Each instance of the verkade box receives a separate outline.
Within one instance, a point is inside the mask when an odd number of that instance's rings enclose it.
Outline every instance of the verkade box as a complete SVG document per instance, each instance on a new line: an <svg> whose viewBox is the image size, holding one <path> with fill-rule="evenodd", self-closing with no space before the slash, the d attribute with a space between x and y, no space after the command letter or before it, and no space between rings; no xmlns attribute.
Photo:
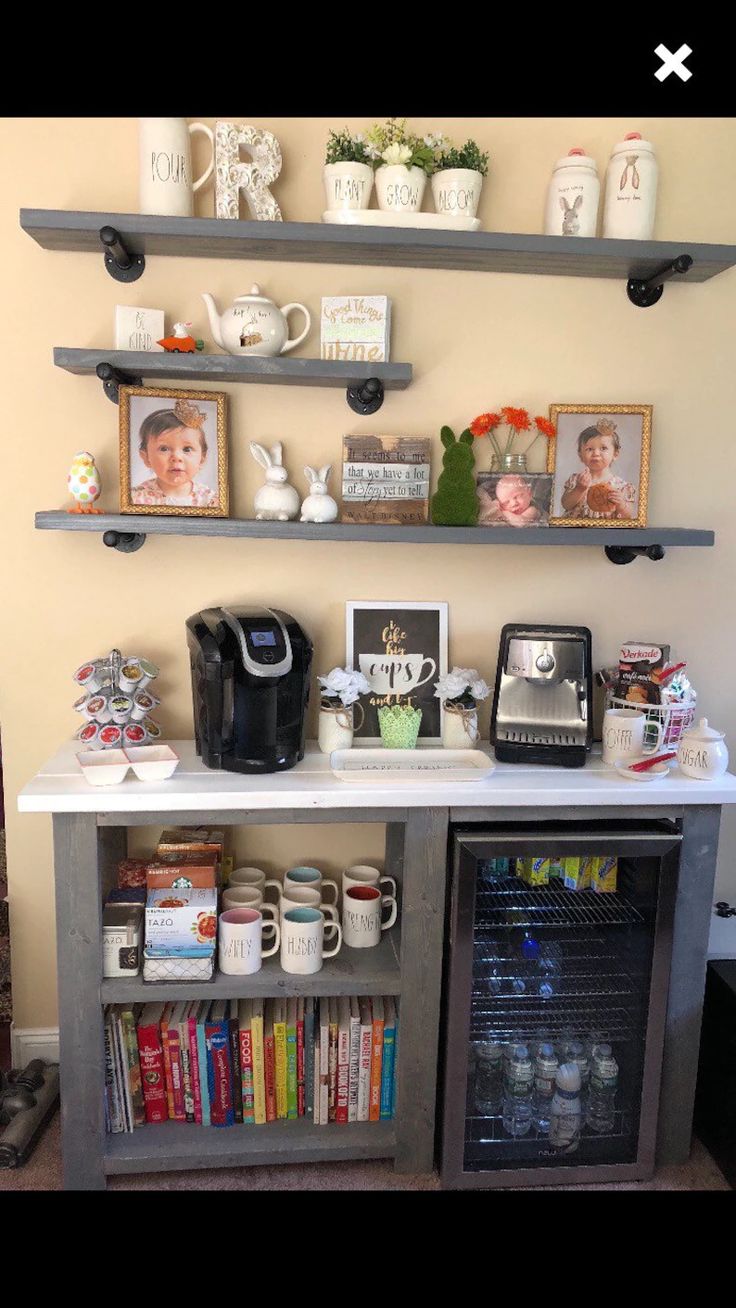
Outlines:
<svg viewBox="0 0 736 1308"><path fill-rule="evenodd" d="M145 933L146 945L158 948L165 946L180 946L211 943L216 937L217 905L217 895L216 888L159 889L151 890L147 898L145 914Z"/></svg>

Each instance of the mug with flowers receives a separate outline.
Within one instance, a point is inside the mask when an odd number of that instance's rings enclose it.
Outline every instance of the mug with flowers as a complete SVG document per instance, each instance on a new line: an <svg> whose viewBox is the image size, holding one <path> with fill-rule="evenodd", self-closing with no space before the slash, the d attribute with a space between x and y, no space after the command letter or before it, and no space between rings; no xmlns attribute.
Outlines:
<svg viewBox="0 0 736 1308"><path fill-rule="evenodd" d="M367 149L376 169L375 180L379 209L405 213L418 212L421 208L427 178L434 170L445 138L432 136L421 138L407 130L406 119L391 118L384 124L374 124L367 134Z"/></svg>
<svg viewBox="0 0 736 1308"><path fill-rule="evenodd" d="M493 452L491 471L500 470L526 471L526 457L541 435L549 442L555 438L555 426L550 420L542 416L531 417L527 409L505 406L498 412L490 412L479 415L468 426L474 438L488 436ZM518 450L515 443L519 435L528 432L534 433L523 450ZM508 428L504 437L499 430L504 424Z"/></svg>
<svg viewBox="0 0 736 1308"><path fill-rule="evenodd" d="M362 673L351 669L336 667L325 676L318 676L317 680L321 686L318 734L318 743L321 751L328 754L337 749L351 748L355 727L353 710L356 705L361 716L356 728L361 728L364 718L364 709L358 702L360 695L370 692L369 682Z"/></svg>
<svg viewBox="0 0 736 1308"><path fill-rule="evenodd" d="M443 702L444 709L442 729L442 743L444 748L468 748L476 746L479 737L477 718L477 704L487 698L491 691L486 682L481 678L477 669L454 666L451 671L442 676L435 685L435 696Z"/></svg>

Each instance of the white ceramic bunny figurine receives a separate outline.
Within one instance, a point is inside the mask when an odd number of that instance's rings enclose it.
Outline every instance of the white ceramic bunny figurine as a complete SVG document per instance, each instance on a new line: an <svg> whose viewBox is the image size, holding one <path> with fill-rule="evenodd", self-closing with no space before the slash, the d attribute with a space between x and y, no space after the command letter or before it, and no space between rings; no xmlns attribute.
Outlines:
<svg viewBox="0 0 736 1308"><path fill-rule="evenodd" d="M338 506L336 502L327 492L327 484L331 471L331 465L324 465L318 472L310 466L306 466L304 470L306 478L310 484L309 494L301 505L301 522L327 523L335 521L338 515Z"/></svg>
<svg viewBox="0 0 736 1308"><path fill-rule="evenodd" d="M300 497L298 491L288 483L288 472L282 465L282 445L279 441L272 446L270 452L256 442L250 442L250 450L253 457L266 471L266 484L257 491L254 503L256 520L271 520L286 521L296 518L300 505Z"/></svg>

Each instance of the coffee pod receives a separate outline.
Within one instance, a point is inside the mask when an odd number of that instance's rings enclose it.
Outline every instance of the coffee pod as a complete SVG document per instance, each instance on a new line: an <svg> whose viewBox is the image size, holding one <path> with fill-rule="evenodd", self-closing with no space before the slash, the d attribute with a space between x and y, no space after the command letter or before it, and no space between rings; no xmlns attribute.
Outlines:
<svg viewBox="0 0 736 1308"><path fill-rule="evenodd" d="M79 713L83 713L88 700L90 697L87 693L83 693L73 704L73 709Z"/></svg>
<svg viewBox="0 0 736 1308"><path fill-rule="evenodd" d="M147 681L139 661L135 658L124 660L121 666L118 679L120 690L127 693L133 692L141 688Z"/></svg>
<svg viewBox="0 0 736 1308"><path fill-rule="evenodd" d="M160 739L162 732L161 727L151 717L146 717L142 724L146 731L151 741Z"/></svg>
<svg viewBox="0 0 736 1308"><path fill-rule="evenodd" d="M89 696L84 711L89 720L96 720L100 725L110 721L112 714L109 697L104 694L97 694Z"/></svg>
<svg viewBox="0 0 736 1308"><path fill-rule="evenodd" d="M102 747L102 743L99 737L101 728L95 722L88 722L76 732L76 738L83 744L86 749L98 749Z"/></svg>
<svg viewBox="0 0 736 1308"><path fill-rule="evenodd" d="M159 668L150 660L143 658L137 660L142 673L142 677L138 684L141 689L159 675Z"/></svg>
<svg viewBox="0 0 736 1308"><path fill-rule="evenodd" d="M122 744L122 727L113 723L109 723L99 728L99 740L102 747L107 748L119 748Z"/></svg>
<svg viewBox="0 0 736 1308"><path fill-rule="evenodd" d="M129 719L133 703L132 699L128 695L122 694L114 694L109 701L112 714L112 719L114 723L121 725L126 723Z"/></svg>
<svg viewBox="0 0 736 1308"><path fill-rule="evenodd" d="M135 722L131 722L123 728L123 734L124 746L140 746L146 744L148 740L148 734L143 725Z"/></svg>
<svg viewBox="0 0 736 1308"><path fill-rule="evenodd" d="M160 700L155 696L151 695L147 690L137 690L133 697L133 708L131 714L133 721L141 721L156 707L160 704Z"/></svg>
<svg viewBox="0 0 736 1308"><path fill-rule="evenodd" d="M77 669L74 675L74 679L86 692L91 693L100 689L102 684L98 670L94 662L87 662Z"/></svg>

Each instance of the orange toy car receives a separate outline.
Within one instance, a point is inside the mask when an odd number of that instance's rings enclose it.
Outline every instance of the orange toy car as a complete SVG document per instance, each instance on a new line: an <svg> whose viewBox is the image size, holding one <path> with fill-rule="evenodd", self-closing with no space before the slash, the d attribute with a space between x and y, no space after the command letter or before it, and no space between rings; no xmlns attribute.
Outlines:
<svg viewBox="0 0 736 1308"><path fill-rule="evenodd" d="M177 335L164 338L156 342L169 352L187 352L203 351L204 347L204 340L196 340L190 336L175 336Z"/></svg>

